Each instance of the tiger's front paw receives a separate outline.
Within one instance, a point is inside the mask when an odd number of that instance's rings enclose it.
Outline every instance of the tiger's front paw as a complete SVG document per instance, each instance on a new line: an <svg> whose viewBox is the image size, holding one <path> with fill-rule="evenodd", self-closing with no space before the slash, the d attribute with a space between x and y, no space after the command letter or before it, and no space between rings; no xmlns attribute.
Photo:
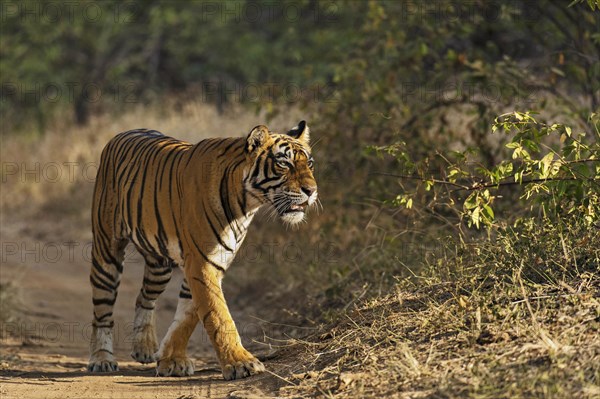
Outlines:
<svg viewBox="0 0 600 399"><path fill-rule="evenodd" d="M157 376L192 376L194 373L194 365L192 360L186 357L169 357L171 358L158 359L157 362L157 369L156 367Z"/></svg>
<svg viewBox="0 0 600 399"><path fill-rule="evenodd" d="M151 363L155 361L155 354L158 349L158 345L155 332L153 326L148 326L141 331L135 334L134 339L133 346L131 354L132 358L141 363Z"/></svg>
<svg viewBox="0 0 600 399"><path fill-rule="evenodd" d="M109 372L118 371L118 364L113 355L107 352L103 351L92 355L90 358L88 365L88 371L93 372Z"/></svg>
<svg viewBox="0 0 600 399"><path fill-rule="evenodd" d="M265 371L265 366L255 357L249 352L242 348L235 351L231 359L222 364L222 372L225 380L232 380L244 378L261 373Z"/></svg>

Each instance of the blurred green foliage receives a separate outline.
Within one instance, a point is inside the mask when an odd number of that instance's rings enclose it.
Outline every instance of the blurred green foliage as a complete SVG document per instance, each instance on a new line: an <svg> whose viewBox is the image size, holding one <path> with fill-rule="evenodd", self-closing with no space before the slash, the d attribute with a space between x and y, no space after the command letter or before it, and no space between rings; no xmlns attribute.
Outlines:
<svg viewBox="0 0 600 399"><path fill-rule="evenodd" d="M2 91L0 109L7 131L34 119L42 131L46 120L60 110L71 108L76 122L85 123L93 112L118 109L130 103L157 101L166 93L185 93L223 108L229 102L247 102L261 106L285 103L317 103L326 120L347 125L355 135L359 130L374 131L377 137L401 129L406 137L435 124L442 134L449 133L443 119L444 110L461 106L478 117L467 127L474 138L484 145L480 133L500 107L517 102L539 107L551 97L561 100L572 114L585 122L590 110L600 107L600 38L598 14L582 1L570 6L559 0L496 2L460 2L437 0L432 2L308 0L288 1L257 0L213 1L82 1L76 2L3 1L1 9L2 26L0 60Z"/></svg>
<svg viewBox="0 0 600 399"><path fill-rule="evenodd" d="M339 106L332 109L328 117L353 129L359 135L382 137L385 143L394 132L407 139L418 136L426 144L438 146L453 141L468 138L492 156L492 150L484 140L485 133L496 116L505 108L544 109L552 103L554 112L576 118L578 123L586 125L590 112L600 107L600 15L581 3L570 7L560 1L494 2L371 2L365 3L351 2L357 13L365 16L349 59L337 67L334 81L338 83ZM474 115L466 126L454 131L451 117L458 112ZM432 128L437 131L428 144L424 132Z"/></svg>
<svg viewBox="0 0 600 399"><path fill-rule="evenodd" d="M2 3L1 67L3 92L0 110L3 118L10 118L11 126L17 126L35 117L41 130L47 117L68 105L73 108L76 122L85 124L92 112L102 111L102 107L157 100L165 93L190 93L221 107L229 101L265 103L284 97L297 103L304 98L302 91L320 85L331 79L334 64L342 62L352 41L343 39L353 31L353 22L344 18L359 18L359 15L338 13L337 3L305 0L292 2L254 1L85 1L77 2L48 2L30 1Z"/></svg>

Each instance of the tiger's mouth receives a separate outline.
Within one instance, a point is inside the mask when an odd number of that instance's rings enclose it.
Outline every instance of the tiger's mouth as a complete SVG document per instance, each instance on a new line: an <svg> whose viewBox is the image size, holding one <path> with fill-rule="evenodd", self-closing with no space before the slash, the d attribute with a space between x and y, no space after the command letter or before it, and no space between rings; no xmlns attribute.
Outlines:
<svg viewBox="0 0 600 399"><path fill-rule="evenodd" d="M297 224L304 220L305 216L305 211L309 205L308 201L301 203L290 203L283 209L279 211L280 216L283 221L288 224L293 225Z"/></svg>
<svg viewBox="0 0 600 399"><path fill-rule="evenodd" d="M300 204L290 204L290 205L283 213L285 214L297 212L301 212L304 213L308 205L308 201L305 202Z"/></svg>

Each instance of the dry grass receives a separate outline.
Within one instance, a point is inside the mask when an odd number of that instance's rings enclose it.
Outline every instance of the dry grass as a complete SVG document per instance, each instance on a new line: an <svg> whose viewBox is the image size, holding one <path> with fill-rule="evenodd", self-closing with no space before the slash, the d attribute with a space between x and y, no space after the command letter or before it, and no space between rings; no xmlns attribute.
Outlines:
<svg viewBox="0 0 600 399"><path fill-rule="evenodd" d="M319 341L303 345L303 367L295 369L291 381L298 386L285 387L282 392L290 396L351 398L362 397L448 397L511 398L522 397L591 398L600 393L598 388L600 340L596 323L598 302L587 288L577 297L548 294L531 317L522 298L514 298L505 309L507 316L503 319L494 317L488 309L466 306L446 292L443 285L416 292L397 294L371 301L347 315L347 319L319 336ZM581 281L582 286L589 285L590 279Z"/></svg>
<svg viewBox="0 0 600 399"><path fill-rule="evenodd" d="M0 326L2 326L19 320L19 316L15 310L19 308L20 302L18 290L16 288L11 282L0 282ZM0 333L4 333L4 329L0 329Z"/></svg>
<svg viewBox="0 0 600 399"><path fill-rule="evenodd" d="M597 271L600 259L599 233L575 231L566 237L568 245L564 248L559 237L545 235L516 247L482 244L473 255L459 251L454 258L442 259L451 264L446 267L439 265L415 281L403 280L397 285L395 293L369 300L342 314L336 322L320 329L316 334L286 349L276 372L290 381L280 391L286 397L363 398L397 397L402 398L592 398L600 396L600 278ZM570 262L559 255L566 250L572 257ZM554 265L559 258L568 271ZM299 359L291 366L285 361L291 358ZM537 259L537 263L527 264L532 259Z"/></svg>

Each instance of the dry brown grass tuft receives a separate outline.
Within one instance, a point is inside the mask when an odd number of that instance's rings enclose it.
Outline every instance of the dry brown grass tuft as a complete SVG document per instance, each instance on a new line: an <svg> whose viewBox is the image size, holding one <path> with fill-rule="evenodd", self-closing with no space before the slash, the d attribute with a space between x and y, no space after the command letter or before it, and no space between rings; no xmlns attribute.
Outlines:
<svg viewBox="0 0 600 399"><path fill-rule="evenodd" d="M495 309L472 304L486 298L472 297L466 301L448 294L452 289L445 284L435 285L414 292L401 292L371 301L346 315L346 319L322 331L309 341L300 343L287 355L302 359L289 369L282 365L281 369L291 374L290 384L281 389L285 396L352 398L363 397L396 397L400 398L439 397L515 398L520 397L591 398L600 395L600 340L598 324L599 301L596 296L600 286L597 276L585 275L575 288L578 294L548 289L529 299L490 294L507 301L505 305ZM535 310L530 315L526 303L535 300Z"/></svg>
<svg viewBox="0 0 600 399"><path fill-rule="evenodd" d="M19 319L19 315L17 310L20 305L20 300L18 291L12 282L0 282L0 326L20 320ZM0 336L5 332L3 328L0 331Z"/></svg>
<svg viewBox="0 0 600 399"><path fill-rule="evenodd" d="M340 316L339 321L322 328L314 335L287 348L277 371L278 375L289 376L289 382L280 391L286 397L361 398L395 397L400 398L592 398L600 396L600 290L598 232L589 232L582 235L595 245L577 249L574 241L565 248L555 245L556 252L540 248L538 265L500 264L496 260L527 260L526 250L535 250L538 243L533 240L522 248L508 249L490 245L480 247L477 255L455 262L470 266L450 277L440 270L432 270L416 281L400 281L395 293L369 300ZM545 267L564 249L577 257L577 267L562 259L562 265L572 269L567 273ZM543 271L548 279L537 282L525 276L536 270ZM551 245L560 243L559 237L542 236ZM297 359L291 366L282 363L292 358Z"/></svg>

